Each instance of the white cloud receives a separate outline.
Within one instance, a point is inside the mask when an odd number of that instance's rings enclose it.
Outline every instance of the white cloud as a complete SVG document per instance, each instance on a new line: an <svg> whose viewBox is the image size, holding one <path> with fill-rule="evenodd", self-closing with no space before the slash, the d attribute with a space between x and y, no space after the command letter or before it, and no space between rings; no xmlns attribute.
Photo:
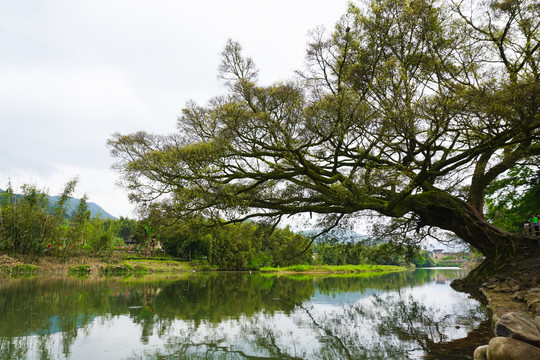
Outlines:
<svg viewBox="0 0 540 360"><path fill-rule="evenodd" d="M0 144L0 188L4 187L9 176L21 183L39 182L61 187L71 177L81 174L79 189L114 215L130 215L131 206L127 202L125 193L113 184L117 176L110 168L112 161L104 144L113 132L127 133L140 130L162 133L174 132L176 117L188 99L203 103L224 91L216 79L219 56L228 38L239 41L248 56L252 57L260 69L262 83L269 83L289 77L303 65L308 30L322 24L331 27L346 9L347 1L299 0L224 1L212 0L187 1L167 0L146 1L126 0L82 0L76 1L49 0L45 1L8 1L0 3L0 25L2 52L0 59L0 121L2 137Z"/></svg>

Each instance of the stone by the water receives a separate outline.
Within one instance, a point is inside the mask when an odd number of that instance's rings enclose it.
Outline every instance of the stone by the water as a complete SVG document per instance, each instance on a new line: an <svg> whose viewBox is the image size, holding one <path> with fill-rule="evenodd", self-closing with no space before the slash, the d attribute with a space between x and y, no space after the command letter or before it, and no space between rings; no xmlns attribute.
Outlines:
<svg viewBox="0 0 540 360"><path fill-rule="evenodd" d="M540 332L533 319L530 318L523 314L515 312L510 312L500 317L496 324L495 331L496 336L511 338L522 341L535 346L540 346Z"/></svg>
<svg viewBox="0 0 540 360"><path fill-rule="evenodd" d="M487 353L488 345L484 345L479 347L474 351L473 357L473 360L487 360Z"/></svg>
<svg viewBox="0 0 540 360"><path fill-rule="evenodd" d="M487 360L540 360L540 348L532 345L512 338L502 337L496 337L490 340L487 351Z"/></svg>

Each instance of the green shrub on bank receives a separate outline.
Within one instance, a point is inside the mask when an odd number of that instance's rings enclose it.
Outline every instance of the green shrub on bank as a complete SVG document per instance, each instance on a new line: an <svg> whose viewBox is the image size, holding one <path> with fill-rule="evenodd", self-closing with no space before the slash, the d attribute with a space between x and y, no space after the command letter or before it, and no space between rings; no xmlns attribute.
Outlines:
<svg viewBox="0 0 540 360"><path fill-rule="evenodd" d="M69 274L83 275L88 274L89 274L91 270L89 265L78 265L71 267L69 270Z"/></svg>
<svg viewBox="0 0 540 360"><path fill-rule="evenodd" d="M102 273L106 275L119 275L126 274L130 272L130 269L127 268L123 265L108 265L101 269Z"/></svg>
<svg viewBox="0 0 540 360"><path fill-rule="evenodd" d="M39 270L38 266L30 264L19 264L11 266L9 265L0 266L0 273L17 275L24 274L36 274Z"/></svg>
<svg viewBox="0 0 540 360"><path fill-rule="evenodd" d="M141 264L137 264L134 266L128 263L124 263L117 265L108 265L100 270L106 275L121 275L137 273L146 273L151 272L149 268Z"/></svg>
<svg viewBox="0 0 540 360"><path fill-rule="evenodd" d="M191 262L191 266L194 270L201 271L213 271L218 270L217 266L213 266L209 263L207 261L201 260L196 260Z"/></svg>
<svg viewBox="0 0 540 360"><path fill-rule="evenodd" d="M19 264L12 267L11 268L11 273L19 273L17 274L24 273L37 273L38 271L38 267L34 265L28 264Z"/></svg>
<svg viewBox="0 0 540 360"><path fill-rule="evenodd" d="M137 273L147 273L151 271L145 266L141 264L136 264L134 267L134 271Z"/></svg>
<svg viewBox="0 0 540 360"><path fill-rule="evenodd" d="M259 270L262 272L343 272L351 273L370 272L395 271L400 271L405 269L404 267L389 265L295 265L291 266L282 268L264 267Z"/></svg>

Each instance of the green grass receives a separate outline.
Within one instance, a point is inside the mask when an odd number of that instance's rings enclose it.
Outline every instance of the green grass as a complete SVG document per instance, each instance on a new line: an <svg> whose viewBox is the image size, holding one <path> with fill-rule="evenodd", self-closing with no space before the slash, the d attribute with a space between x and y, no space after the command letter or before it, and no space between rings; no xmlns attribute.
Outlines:
<svg viewBox="0 0 540 360"><path fill-rule="evenodd" d="M147 273L151 271L145 266L141 264L136 264L133 268L135 272L140 273Z"/></svg>
<svg viewBox="0 0 540 360"><path fill-rule="evenodd" d="M148 268L142 268L138 266L134 266L128 263L122 263L120 264L114 265L112 264L108 265L101 269L101 271L107 275L122 275L140 272L148 272Z"/></svg>
<svg viewBox="0 0 540 360"><path fill-rule="evenodd" d="M190 269L189 263L168 259L162 259L158 260L150 259L135 259L133 260L127 260L123 262L126 264L130 264L134 268L136 272L173 272L186 271Z"/></svg>
<svg viewBox="0 0 540 360"><path fill-rule="evenodd" d="M28 264L23 264L19 265L16 265L12 267L11 268L11 273L15 274L26 273L37 273L38 271L38 267L34 265Z"/></svg>
<svg viewBox="0 0 540 360"><path fill-rule="evenodd" d="M69 274L78 275L85 275L90 273L91 269L90 270L90 265L78 265L71 267L69 270Z"/></svg>
<svg viewBox="0 0 540 360"><path fill-rule="evenodd" d="M317 273L353 273L376 272L401 271L405 270L406 268L398 266L388 265L367 265L362 265L298 265L281 268L264 267L260 269L260 272L278 272Z"/></svg>

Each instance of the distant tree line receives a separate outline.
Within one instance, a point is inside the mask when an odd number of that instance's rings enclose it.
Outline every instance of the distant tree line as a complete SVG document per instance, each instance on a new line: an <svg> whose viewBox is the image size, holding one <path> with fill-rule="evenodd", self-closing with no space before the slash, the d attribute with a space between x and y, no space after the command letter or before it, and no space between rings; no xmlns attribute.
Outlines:
<svg viewBox="0 0 540 360"><path fill-rule="evenodd" d="M77 179L68 181L55 204L50 204L48 195L33 185L25 185L21 186L22 194L16 194L10 183L4 192L0 194L0 251L34 257L51 255L65 258L83 253L101 255L110 255L114 249L125 248L128 243L136 249L145 249L151 244L160 243L167 255L188 260L204 260L214 267L223 270L236 270L257 269L263 266L285 266L310 262L313 252L309 238L293 232L289 228L275 229L267 225L250 222L219 226L202 218L185 221L172 220L151 213L140 220L136 220L122 217L116 220L91 217L86 196L81 199L76 209L69 211L68 202L76 187Z"/></svg>
<svg viewBox="0 0 540 360"><path fill-rule="evenodd" d="M314 261L319 264L336 265L345 265L349 264L353 265L362 264L393 265L404 265L413 264L418 267L430 267L438 265L436 260L432 258L430 252L419 247L399 243L385 242L375 240L357 241L351 240L343 242L336 238L325 238L317 242L316 249L317 254Z"/></svg>
<svg viewBox="0 0 540 360"><path fill-rule="evenodd" d="M206 262L215 269L226 270L256 270L264 266L281 267L300 264L326 264L330 265L363 264L404 265L412 262L417 266L435 266L428 252L417 247L395 243L343 240L338 237L325 237L312 243L311 238L292 231L289 227L277 228L267 224L250 221L226 224L199 217L183 220L170 218L155 209L150 209L138 220L122 217L116 219L91 218L86 195L81 198L76 209L69 211L68 200L75 190L77 179L68 181L55 204L50 204L48 195L33 185L22 185L22 194L15 194L11 184L0 196L0 251L34 257L49 255L65 258L82 254L93 255L111 255L117 248L143 251L151 246L159 244L163 255L191 261L197 260Z"/></svg>
<svg viewBox="0 0 540 360"><path fill-rule="evenodd" d="M219 269L234 270L257 269L266 266L286 266L311 263L313 251L309 238L293 232L287 227L283 229L273 228L269 225L247 222L218 226L202 218L189 221L183 221L165 225L160 228L158 239L168 254L189 260L198 259L203 259Z"/></svg>

